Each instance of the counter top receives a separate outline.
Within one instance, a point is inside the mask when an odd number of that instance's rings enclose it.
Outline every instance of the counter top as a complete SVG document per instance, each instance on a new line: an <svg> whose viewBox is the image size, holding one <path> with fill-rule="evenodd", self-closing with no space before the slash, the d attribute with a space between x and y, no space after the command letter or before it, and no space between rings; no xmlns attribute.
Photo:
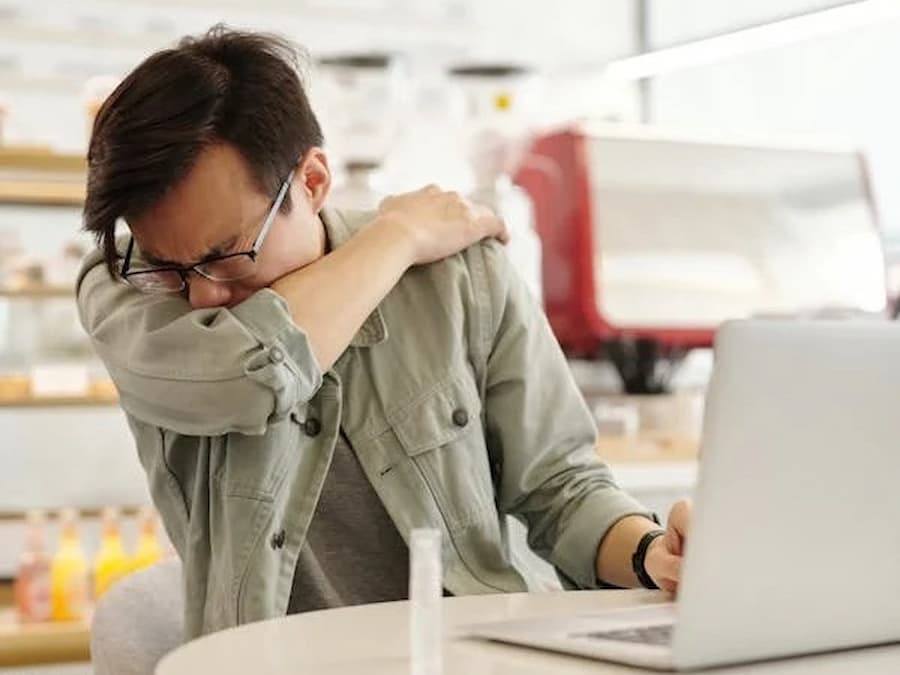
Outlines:
<svg viewBox="0 0 900 675"><path fill-rule="evenodd" d="M405 602L366 605L292 615L284 618L254 623L197 639L165 656L157 668L156 675L193 675L204 672L219 675L355 675L405 675L426 670L412 667L409 643L409 604ZM602 673L629 675L647 671L571 656L465 638L460 629L468 624L534 617L548 618L600 612L609 609L654 605L669 599L659 591L594 591L488 595L445 598L441 600L443 619L442 664L445 675L598 675ZM705 671L725 675L796 675L808 673L839 675L847 673L896 673L900 655L900 644Z"/></svg>

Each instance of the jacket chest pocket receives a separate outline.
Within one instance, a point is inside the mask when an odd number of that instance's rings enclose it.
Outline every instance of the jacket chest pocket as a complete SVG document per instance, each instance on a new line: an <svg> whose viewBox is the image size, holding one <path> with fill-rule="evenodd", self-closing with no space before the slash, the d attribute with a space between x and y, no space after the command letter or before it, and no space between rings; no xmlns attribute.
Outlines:
<svg viewBox="0 0 900 675"><path fill-rule="evenodd" d="M475 384L468 375L462 375L445 382L433 389L388 421L401 447L435 499L450 529L462 529L487 519L496 520L496 508L481 414L482 404Z"/></svg>

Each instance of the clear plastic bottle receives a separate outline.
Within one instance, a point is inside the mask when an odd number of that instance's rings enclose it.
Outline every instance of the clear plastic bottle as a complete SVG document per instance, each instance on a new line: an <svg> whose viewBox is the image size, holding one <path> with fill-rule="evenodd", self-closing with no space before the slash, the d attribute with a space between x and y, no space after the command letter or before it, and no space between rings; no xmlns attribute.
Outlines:
<svg viewBox="0 0 900 675"><path fill-rule="evenodd" d="M150 507L145 507L140 510L138 517L138 539L136 551L131 561L131 570L135 571L145 568L161 560L163 556L163 550L159 542L158 529L158 521L155 511Z"/></svg>
<svg viewBox="0 0 900 675"><path fill-rule="evenodd" d="M43 511L33 511L28 514L25 548L22 554L15 583L15 603L19 620L28 623L49 621L51 615L50 592L50 561L46 547L46 519Z"/></svg>
<svg viewBox="0 0 900 675"><path fill-rule="evenodd" d="M64 509L60 515L61 528L59 548L53 559L51 567L51 609L52 619L56 621L74 621L84 619L87 613L88 599L88 565L80 539L78 513L72 509Z"/></svg>
<svg viewBox="0 0 900 675"><path fill-rule="evenodd" d="M442 576L441 535L438 529L414 529L411 534L410 545L410 569L409 586L411 675L440 675L443 669L442 646Z"/></svg>
<svg viewBox="0 0 900 675"><path fill-rule="evenodd" d="M131 561L125 551L121 534L119 511L113 507L108 507L103 510L102 519L102 535L100 547L94 562L94 596L96 600L102 597L113 584L127 574L131 569Z"/></svg>

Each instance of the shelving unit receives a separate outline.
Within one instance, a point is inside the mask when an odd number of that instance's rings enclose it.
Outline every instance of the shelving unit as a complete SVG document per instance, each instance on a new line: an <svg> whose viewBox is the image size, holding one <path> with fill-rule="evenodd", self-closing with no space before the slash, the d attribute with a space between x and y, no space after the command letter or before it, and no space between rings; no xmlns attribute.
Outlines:
<svg viewBox="0 0 900 675"><path fill-rule="evenodd" d="M80 206L85 198L86 160L82 155L56 153L42 148L18 147L0 147L0 204L15 204L41 206Z"/></svg>
<svg viewBox="0 0 900 675"><path fill-rule="evenodd" d="M26 534L23 516L30 509L70 506L82 511L86 549L95 551L100 531L98 506L133 507L150 502L145 478L134 450L134 442L119 406L115 389L91 360L87 337L80 342L75 305L74 280L53 282L63 270L49 268L59 259L45 257L52 251L64 251L65 243L77 240L89 245L88 236L78 233L80 223L79 208L84 202L87 164L83 154L54 152L44 147L0 147L0 227L16 233L22 248L23 275L39 264L47 271L47 281L8 278L0 288L0 317L8 340L1 348L10 349L0 381L0 426L6 435L0 447L0 464L9 470L0 473L0 580L14 577ZM87 660L89 639L86 623L18 626L0 598L0 666ZM47 385L38 381L57 359L76 366L83 355L87 376L83 395L40 395ZM0 590L8 609L10 585Z"/></svg>

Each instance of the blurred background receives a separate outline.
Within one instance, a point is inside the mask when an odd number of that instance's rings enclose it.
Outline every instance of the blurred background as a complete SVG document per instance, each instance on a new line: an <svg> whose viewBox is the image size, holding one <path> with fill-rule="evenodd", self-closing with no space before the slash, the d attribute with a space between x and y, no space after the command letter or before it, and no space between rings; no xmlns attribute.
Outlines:
<svg viewBox="0 0 900 675"><path fill-rule="evenodd" d="M602 432L599 453L612 464L621 483L660 512L693 486L714 333L723 320L753 316L894 318L900 255L900 92L891 73L900 54L900 3L890 0L829 1L797 0L604 0L291 0L79 0L0 0L0 580L13 580L30 541L46 540L48 555L55 551L60 525L80 519L80 542L90 565L113 531L130 551L147 532L167 546L144 507L149 500L131 438L116 404L116 392L78 325L71 289L80 259L92 242L79 232L89 128L96 110L119 80L149 54L217 24L278 32L304 47L303 76L326 133L326 146L336 177L332 206L370 209L386 194L436 182L495 208L506 218L514 238L507 251L546 312ZM38 642L0 608L0 666L30 669L32 660L83 660L86 630L82 617L66 623L59 636ZM0 605L11 603L10 583L0 583ZM89 672L87 665L53 666L59 672Z"/></svg>

